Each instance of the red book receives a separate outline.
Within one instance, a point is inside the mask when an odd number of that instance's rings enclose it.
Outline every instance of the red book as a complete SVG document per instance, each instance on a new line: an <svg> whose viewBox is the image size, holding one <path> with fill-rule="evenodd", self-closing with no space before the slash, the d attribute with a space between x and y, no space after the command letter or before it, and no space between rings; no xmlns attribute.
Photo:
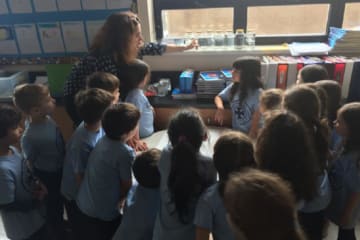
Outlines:
<svg viewBox="0 0 360 240"><path fill-rule="evenodd" d="M286 64L280 63L282 64L278 64L277 79L276 84L276 88L284 89L285 91L287 83L288 68L288 64Z"/></svg>

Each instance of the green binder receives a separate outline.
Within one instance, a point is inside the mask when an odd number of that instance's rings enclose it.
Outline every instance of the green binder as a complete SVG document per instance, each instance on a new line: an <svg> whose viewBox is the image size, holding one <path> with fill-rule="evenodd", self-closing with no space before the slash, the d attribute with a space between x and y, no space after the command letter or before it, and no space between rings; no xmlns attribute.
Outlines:
<svg viewBox="0 0 360 240"><path fill-rule="evenodd" d="M63 96L63 92L64 84L70 73L71 72L72 64L49 64L45 66L45 67L48 78L49 88L51 96L56 97L61 97Z"/></svg>

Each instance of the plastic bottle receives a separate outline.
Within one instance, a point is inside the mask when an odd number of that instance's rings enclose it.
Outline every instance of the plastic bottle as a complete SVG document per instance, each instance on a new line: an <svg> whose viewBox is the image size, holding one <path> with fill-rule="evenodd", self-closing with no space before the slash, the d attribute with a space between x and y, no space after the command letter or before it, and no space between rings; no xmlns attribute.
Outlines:
<svg viewBox="0 0 360 240"><path fill-rule="evenodd" d="M245 43L245 37L244 30L242 29L237 29L235 35L234 42L235 48L236 48L240 49L244 47Z"/></svg>

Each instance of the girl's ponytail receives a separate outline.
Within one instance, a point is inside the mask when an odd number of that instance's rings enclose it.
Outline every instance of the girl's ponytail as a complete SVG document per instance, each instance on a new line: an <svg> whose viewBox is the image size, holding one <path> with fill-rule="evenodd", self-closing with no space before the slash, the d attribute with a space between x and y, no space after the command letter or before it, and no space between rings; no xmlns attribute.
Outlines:
<svg viewBox="0 0 360 240"><path fill-rule="evenodd" d="M169 176L168 181L168 185L170 192L171 199L174 203L180 219L184 223L188 223L192 219L191 212L189 208L190 203L194 196L200 194L201 185L199 173L198 169L197 152L191 144L185 141L183 141L174 146L171 156L171 167Z"/></svg>
<svg viewBox="0 0 360 240"><path fill-rule="evenodd" d="M171 155L171 164L169 176L167 182L170 193L171 201L175 204L176 212L178 213L180 221L187 223L191 222L194 214L192 207L196 205L193 201L195 201L202 191L207 185L203 183L199 173L199 163L197 155L201 146L202 142L206 136L206 128L199 113L195 110L191 109L181 109L171 120L168 129L168 136L173 148Z"/></svg>

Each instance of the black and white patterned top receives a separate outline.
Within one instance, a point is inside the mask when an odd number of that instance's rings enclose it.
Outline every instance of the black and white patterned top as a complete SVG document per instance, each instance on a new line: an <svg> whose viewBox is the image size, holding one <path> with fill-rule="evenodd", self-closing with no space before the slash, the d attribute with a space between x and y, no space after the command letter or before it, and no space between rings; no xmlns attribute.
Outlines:
<svg viewBox="0 0 360 240"><path fill-rule="evenodd" d="M112 55L95 56L88 54L82 58L79 63L78 63L73 66L70 74L64 85L64 96L74 96L80 89L85 89L86 85L86 77L90 75L95 72L99 71L111 73L119 77L120 73L120 70L114 59ZM139 51L139 58L142 58L143 55L162 55L166 50L166 45L158 43L148 43Z"/></svg>

